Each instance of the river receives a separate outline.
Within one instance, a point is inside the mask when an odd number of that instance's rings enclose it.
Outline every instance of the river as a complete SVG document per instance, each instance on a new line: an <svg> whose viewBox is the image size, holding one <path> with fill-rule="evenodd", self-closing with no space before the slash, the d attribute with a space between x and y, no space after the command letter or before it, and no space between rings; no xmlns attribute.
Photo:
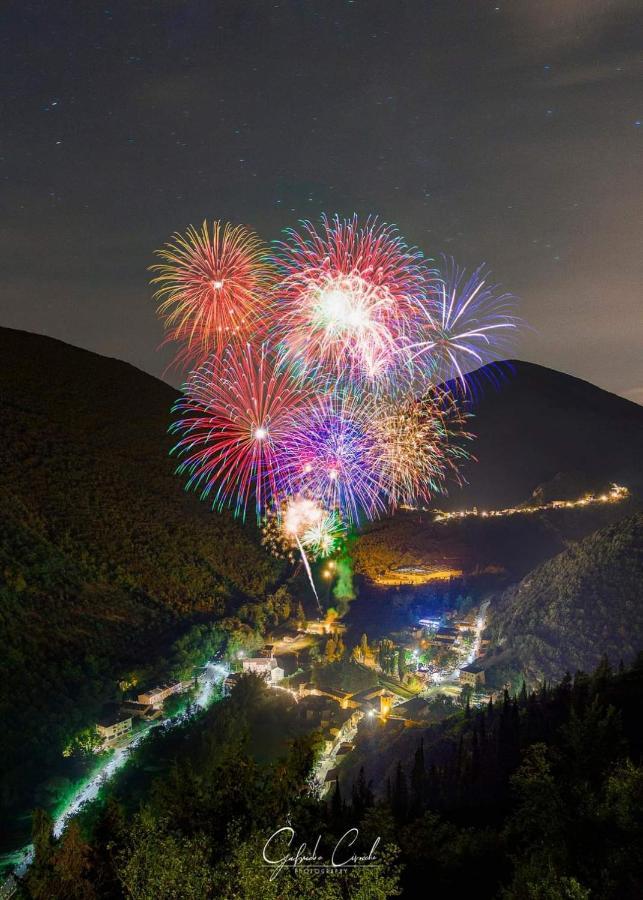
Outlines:
<svg viewBox="0 0 643 900"><path fill-rule="evenodd" d="M76 815L88 804L97 798L101 790L128 761L133 751L159 726L174 727L184 721L188 717L209 706L212 700L215 685L223 681L229 672L228 666L216 661L206 663L197 694L189 711L175 716L158 719L147 724L145 728L132 735L101 760L88 778L78 786L63 808L56 816L54 823L54 836L59 837L70 819ZM12 868L18 876L23 875L33 860L33 845L29 844L16 851L0 858L0 872Z"/></svg>

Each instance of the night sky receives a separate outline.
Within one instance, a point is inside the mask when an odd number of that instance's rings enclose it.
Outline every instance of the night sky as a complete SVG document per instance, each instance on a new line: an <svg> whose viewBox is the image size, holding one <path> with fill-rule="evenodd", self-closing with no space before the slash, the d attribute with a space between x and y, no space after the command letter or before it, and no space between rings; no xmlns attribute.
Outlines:
<svg viewBox="0 0 643 900"><path fill-rule="evenodd" d="M157 348L162 338L147 280L154 250L175 230L209 217L247 223L268 240L301 217L317 218L322 211L382 215L430 257L447 252L468 266L487 261L496 279L520 298L518 310L526 324L513 355L568 372L643 403L639 153L643 112L638 98L636 58L641 36L633 0L525 0L521 2L446 0L282 0L206 0L105 3L5 2L0 18L3 113L0 160L3 190L0 325L45 333L162 375L170 356Z"/></svg>

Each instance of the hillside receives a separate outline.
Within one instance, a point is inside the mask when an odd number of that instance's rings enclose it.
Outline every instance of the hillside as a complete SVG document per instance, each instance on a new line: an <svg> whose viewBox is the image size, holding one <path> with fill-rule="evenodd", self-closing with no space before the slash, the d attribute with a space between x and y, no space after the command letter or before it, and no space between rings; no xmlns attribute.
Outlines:
<svg viewBox="0 0 643 900"><path fill-rule="evenodd" d="M639 513L596 532L540 566L505 592L490 608L492 644L497 648L486 660L496 672L496 680L511 672L523 672L530 681L560 678L566 671L591 670L604 653L614 662L631 660L643 647L643 514Z"/></svg>
<svg viewBox="0 0 643 900"><path fill-rule="evenodd" d="M353 553L356 571L376 584L393 586L397 584L417 585L434 582L437 587L449 577L484 575L486 583L505 584L519 580L536 566L564 550L569 544L635 511L641 504L636 498L630 497L619 502L590 505L571 509L548 509L541 512L492 517L472 516L436 522L434 514L402 510L394 516L365 526L355 541Z"/></svg>
<svg viewBox="0 0 643 900"><path fill-rule="evenodd" d="M0 446L0 717L3 724L0 753L3 761L0 794L3 806L21 802L24 786L57 759L69 735L94 715L123 672L144 666L197 617L226 614L248 598L260 598L278 573L277 563L261 548L255 528L213 513L195 497L184 493L168 454L171 442L166 433L175 390L125 363L101 357L48 338L0 328L0 391L3 439Z"/></svg>
<svg viewBox="0 0 643 900"><path fill-rule="evenodd" d="M445 509L469 507L494 508L511 506L525 501L539 485L550 481L560 473L571 473L585 483L614 481L640 493L643 488L643 407L574 377L526 362L513 361L498 367L484 367L475 374L476 389L469 407L473 415L468 428L476 435L470 450L478 460L463 467L463 474L469 483L462 488L452 487L448 498L437 497L435 505Z"/></svg>

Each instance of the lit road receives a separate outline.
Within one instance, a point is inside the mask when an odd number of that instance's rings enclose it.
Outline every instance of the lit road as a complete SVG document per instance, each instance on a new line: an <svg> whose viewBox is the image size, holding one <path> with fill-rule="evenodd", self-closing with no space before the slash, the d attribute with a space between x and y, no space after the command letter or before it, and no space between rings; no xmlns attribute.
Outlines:
<svg viewBox="0 0 643 900"><path fill-rule="evenodd" d="M204 673L199 683L199 688L190 712L150 722L145 729L127 737L115 747L110 755L91 776L89 780L79 787L54 822L54 836L60 837L68 821L80 812L86 805L97 798L101 790L126 763L132 751L148 737L152 730L159 726L173 727L198 711L207 707L211 701L215 685L223 681L230 671L226 666L217 662L208 662L204 668ZM33 860L33 846L29 844L20 850L5 857L4 862L10 861L17 875L22 877Z"/></svg>

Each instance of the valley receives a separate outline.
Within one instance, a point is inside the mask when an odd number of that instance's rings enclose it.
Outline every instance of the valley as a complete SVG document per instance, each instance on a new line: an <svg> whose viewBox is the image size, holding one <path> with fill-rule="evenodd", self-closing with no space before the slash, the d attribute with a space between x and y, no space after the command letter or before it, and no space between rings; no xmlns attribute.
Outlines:
<svg viewBox="0 0 643 900"><path fill-rule="evenodd" d="M358 529L342 551L343 582L335 566L323 561L312 566L326 618L320 618L303 568L270 556L255 525L217 512L181 491L168 455L167 416L177 392L128 366L41 337L0 329L0 349L10 364L3 375L3 399L10 411L0 467L0 637L7 651L0 660L3 770L0 780L4 866L17 863L16 853L27 841L34 807L52 815L53 841L74 821L89 834L112 800L134 817L139 803L166 782L171 766L194 756L204 768L214 723L225 723L253 767L279 767L296 746L307 761L306 790L332 806L341 792L365 791L360 771L367 771L379 803L421 738L439 766L447 759L458 728L504 698L564 678L566 669L592 671L606 651L614 664L631 665L643 645L640 483L634 459L643 457L641 409L567 377L518 362L505 390L483 393L476 408L479 466L430 509L405 509ZM169 680L189 681L213 660L234 671L270 652L284 670L283 684L241 684L209 707L205 697L192 694L189 719L177 710L140 725L102 756L81 748L107 709L134 702L143 688ZM538 398L543 394L552 402L560 431L552 445L539 436L547 411ZM518 416L517 404L531 404L534 421L508 436L501 416ZM617 440L607 448L598 434L597 409L608 410ZM218 743L215 757L225 769L228 751ZM123 409L132 421L123 428Z"/></svg>

